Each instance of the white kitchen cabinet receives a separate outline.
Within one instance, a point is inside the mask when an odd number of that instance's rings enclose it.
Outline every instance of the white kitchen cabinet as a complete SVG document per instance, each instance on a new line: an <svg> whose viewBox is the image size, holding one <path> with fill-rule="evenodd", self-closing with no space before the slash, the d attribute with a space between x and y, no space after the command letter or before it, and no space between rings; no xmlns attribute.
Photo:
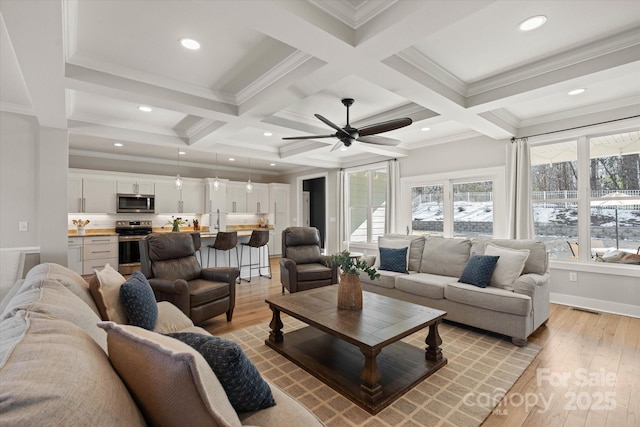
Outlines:
<svg viewBox="0 0 640 427"><path fill-rule="evenodd" d="M115 178L111 178L70 176L68 179L68 212L73 213L116 213L116 182Z"/></svg>
<svg viewBox="0 0 640 427"><path fill-rule="evenodd" d="M67 267L75 272L79 274L83 274L83 237L69 237L68 240L68 258Z"/></svg>
<svg viewBox="0 0 640 427"><path fill-rule="evenodd" d="M199 180L188 181L183 179L182 190L176 189L174 179L168 181L156 182L155 187L155 210L157 214L192 213L204 213L204 184Z"/></svg>
<svg viewBox="0 0 640 427"><path fill-rule="evenodd" d="M124 194L132 194L151 195L155 194L154 182L146 182L134 180L123 180L125 181L117 180L117 193Z"/></svg>
<svg viewBox="0 0 640 427"><path fill-rule="evenodd" d="M92 274L95 269L102 269L108 262L114 269L118 269L118 236L91 236L83 238L83 266L82 270L84 275Z"/></svg>
<svg viewBox="0 0 640 427"><path fill-rule="evenodd" d="M218 211L222 213L226 211L227 207L226 203L227 181L220 180L217 191L214 187L214 180L209 178L205 180L205 193L206 213L213 214L217 213Z"/></svg>
<svg viewBox="0 0 640 427"><path fill-rule="evenodd" d="M246 212L251 213L269 213L269 186L266 184L257 184L253 183L253 189L251 193L246 193L246 186L245 190L247 201Z"/></svg>
<svg viewBox="0 0 640 427"><path fill-rule="evenodd" d="M247 213L247 199L246 186L244 183L234 182L227 183L226 200L226 211L229 213Z"/></svg>

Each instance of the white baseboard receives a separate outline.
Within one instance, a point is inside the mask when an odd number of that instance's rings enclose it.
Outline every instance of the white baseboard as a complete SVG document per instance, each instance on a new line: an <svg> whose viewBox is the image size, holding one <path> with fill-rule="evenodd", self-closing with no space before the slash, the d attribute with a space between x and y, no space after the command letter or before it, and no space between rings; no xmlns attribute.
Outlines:
<svg viewBox="0 0 640 427"><path fill-rule="evenodd" d="M550 302L558 304L576 307L595 311L640 318L640 306L600 300L565 294L551 293L550 296Z"/></svg>

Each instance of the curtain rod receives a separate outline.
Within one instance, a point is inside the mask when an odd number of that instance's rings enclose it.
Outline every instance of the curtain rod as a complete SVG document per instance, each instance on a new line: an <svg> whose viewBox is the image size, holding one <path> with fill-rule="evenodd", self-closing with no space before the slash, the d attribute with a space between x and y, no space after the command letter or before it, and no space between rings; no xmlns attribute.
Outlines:
<svg viewBox="0 0 640 427"><path fill-rule="evenodd" d="M356 168L361 166L365 166L373 164L381 163L389 161L395 161L399 160L396 158L392 158L394 159L376 161L368 163L365 163L357 165L352 166L348 168L340 168L340 171L344 171L346 169Z"/></svg>
<svg viewBox="0 0 640 427"><path fill-rule="evenodd" d="M612 123L619 121L636 118L640 117L640 115L633 115L635 116L630 116L622 118L586 125L578 126L570 128L554 131L547 132L519 137L512 137L511 140L512 143L519 139L523 139L557 133L584 128L605 124Z"/></svg>

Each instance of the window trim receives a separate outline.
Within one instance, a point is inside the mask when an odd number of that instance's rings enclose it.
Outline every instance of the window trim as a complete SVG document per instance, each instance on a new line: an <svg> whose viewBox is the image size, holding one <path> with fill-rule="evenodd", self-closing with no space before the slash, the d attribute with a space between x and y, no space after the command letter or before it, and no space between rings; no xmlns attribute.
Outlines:
<svg viewBox="0 0 640 427"><path fill-rule="evenodd" d="M350 217L351 213L350 207L350 181L349 174L365 171L369 172L384 169L387 175L387 181L389 178L390 170L388 161L383 161L344 169L344 182L345 202L344 213L345 237L346 241L349 246L377 243L377 241L371 241L372 235L372 217L371 219L373 198L371 181L373 176L368 175L367 180L368 191L367 198L367 237L366 241L351 241ZM385 218L389 216L389 209L390 205L389 200L390 199L388 181L385 191ZM387 224L385 220L385 225L384 234L388 233Z"/></svg>
<svg viewBox="0 0 640 427"><path fill-rule="evenodd" d="M453 237L453 208L452 185L472 181L492 181L494 208L494 215L493 238L506 238L508 234L507 214L506 210L507 206L506 166L496 166L487 168L466 170L407 177L400 178L400 199L399 208L400 212L397 218L396 229L412 232L411 211L411 187L440 184L444 184L444 200L448 201L443 208L445 220L443 226L443 237Z"/></svg>

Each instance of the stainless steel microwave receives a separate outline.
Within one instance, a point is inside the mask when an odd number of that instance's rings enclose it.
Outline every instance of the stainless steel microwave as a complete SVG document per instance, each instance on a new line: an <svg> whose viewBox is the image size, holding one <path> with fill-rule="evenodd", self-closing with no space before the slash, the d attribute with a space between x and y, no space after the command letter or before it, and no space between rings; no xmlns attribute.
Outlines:
<svg viewBox="0 0 640 427"><path fill-rule="evenodd" d="M117 194L117 213L155 213L155 195L126 194Z"/></svg>

